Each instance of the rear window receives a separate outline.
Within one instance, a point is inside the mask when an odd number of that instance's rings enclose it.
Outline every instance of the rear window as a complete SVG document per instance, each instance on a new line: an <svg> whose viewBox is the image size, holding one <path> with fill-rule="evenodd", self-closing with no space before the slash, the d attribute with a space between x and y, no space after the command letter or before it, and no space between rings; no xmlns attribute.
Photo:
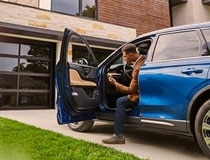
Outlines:
<svg viewBox="0 0 210 160"><path fill-rule="evenodd" d="M182 32L169 34L161 35L159 36L157 44L154 52L153 61L157 61L174 59L192 57L194 57L199 55L200 47L200 40L196 32L194 31L189 31L187 32Z"/></svg>

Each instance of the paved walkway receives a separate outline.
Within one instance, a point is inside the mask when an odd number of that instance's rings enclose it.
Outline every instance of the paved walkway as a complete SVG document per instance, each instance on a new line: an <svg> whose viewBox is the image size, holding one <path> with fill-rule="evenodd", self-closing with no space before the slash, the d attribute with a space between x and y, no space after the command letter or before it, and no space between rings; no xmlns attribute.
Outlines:
<svg viewBox="0 0 210 160"><path fill-rule="evenodd" d="M126 126L126 145L104 145L106 146L114 148L121 151L130 153L135 155L141 158L148 158L151 160L208 160L202 153L197 144L193 140L186 137L171 135L160 133L144 131L138 128L130 126ZM41 128L57 132L74 138L81 139L95 143L103 145L101 139L109 137L112 133L113 129L113 123L107 123L99 121L96 121L94 125L89 132L85 133L74 132L69 129L67 125L58 125L56 118L56 110L52 109L53 110L25 110L13 111L15 110L7 111L0 111L0 117L3 117L11 119Z"/></svg>

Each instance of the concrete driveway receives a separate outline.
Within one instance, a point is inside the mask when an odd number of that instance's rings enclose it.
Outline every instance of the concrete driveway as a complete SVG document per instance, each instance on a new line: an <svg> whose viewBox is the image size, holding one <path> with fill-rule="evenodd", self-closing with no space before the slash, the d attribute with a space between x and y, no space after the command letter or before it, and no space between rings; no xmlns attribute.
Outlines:
<svg viewBox="0 0 210 160"><path fill-rule="evenodd" d="M133 154L141 158L148 158L151 160L209 160L202 153L198 145L190 138L186 137L154 132L142 130L137 127L131 126L126 126L126 145L108 145L102 144L101 139L108 138L112 134L113 130L113 123L102 122L97 120L94 125L88 133L83 133L75 132L70 130L67 125L58 125L56 118L56 110L52 109L50 110L27 110L13 111L15 110L7 111L0 111L0 117L3 117L11 119L41 128L61 133L64 135L79 139L85 140L91 142L100 144L105 146L114 148L121 151Z"/></svg>

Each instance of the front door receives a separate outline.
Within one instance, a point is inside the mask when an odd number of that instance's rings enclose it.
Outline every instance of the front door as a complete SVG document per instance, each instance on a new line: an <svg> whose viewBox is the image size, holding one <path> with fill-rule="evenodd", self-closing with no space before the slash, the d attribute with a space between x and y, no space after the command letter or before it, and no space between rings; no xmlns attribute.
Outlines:
<svg viewBox="0 0 210 160"><path fill-rule="evenodd" d="M97 86L97 78L96 74L97 68L97 64L96 60L88 43L83 37L69 29L65 29L61 49L60 58L56 66L56 78L57 100L57 118L59 124L63 124L85 120L87 120L95 118L94 110L98 107L99 99L99 94ZM74 49L75 44L82 46L80 51Z"/></svg>

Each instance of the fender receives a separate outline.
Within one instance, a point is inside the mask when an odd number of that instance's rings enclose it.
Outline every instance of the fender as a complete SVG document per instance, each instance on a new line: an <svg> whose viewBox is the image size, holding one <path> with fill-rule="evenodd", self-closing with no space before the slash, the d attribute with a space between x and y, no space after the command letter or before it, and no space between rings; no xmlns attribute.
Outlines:
<svg viewBox="0 0 210 160"><path fill-rule="evenodd" d="M191 124L191 120L190 119L192 115L193 117L192 113L193 115L193 110L194 110L193 106L196 101L197 100L208 91L210 92L210 85L207 85L207 86L203 88L193 96L189 104L189 106L187 112L187 120L186 118L187 122L187 127L188 131L192 133L193 134L195 134L191 132L193 131L190 122ZM196 108L196 114L197 112L200 107L200 106ZM204 103L203 101L202 103Z"/></svg>

